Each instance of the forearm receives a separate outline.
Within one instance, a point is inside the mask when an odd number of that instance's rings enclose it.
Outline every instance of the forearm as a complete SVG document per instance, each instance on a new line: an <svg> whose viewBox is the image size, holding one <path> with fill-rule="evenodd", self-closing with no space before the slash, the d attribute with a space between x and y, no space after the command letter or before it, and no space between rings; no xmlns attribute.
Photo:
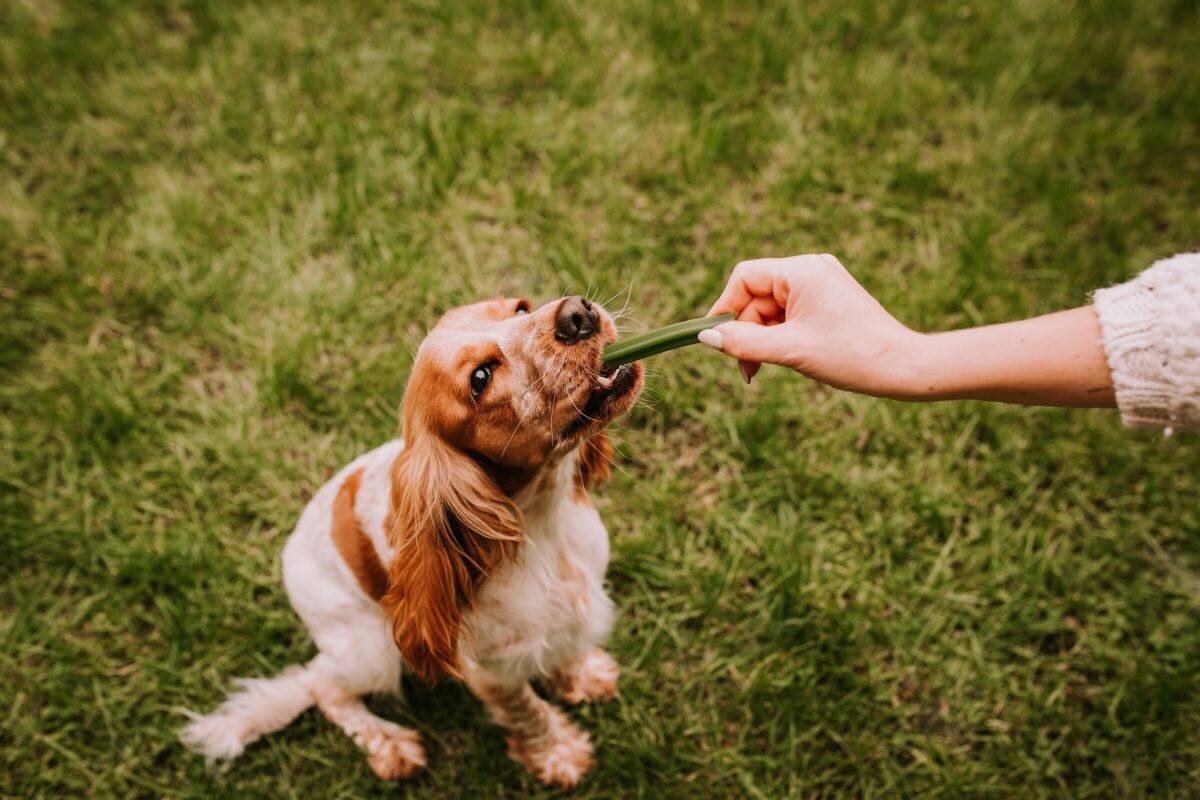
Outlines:
<svg viewBox="0 0 1200 800"><path fill-rule="evenodd" d="M910 357L903 366L896 398L911 400L975 399L1033 405L1084 407L1113 407L1115 403L1112 378L1101 343L1101 330L1093 307L1087 306L1021 321L940 333L915 335Z"/></svg>

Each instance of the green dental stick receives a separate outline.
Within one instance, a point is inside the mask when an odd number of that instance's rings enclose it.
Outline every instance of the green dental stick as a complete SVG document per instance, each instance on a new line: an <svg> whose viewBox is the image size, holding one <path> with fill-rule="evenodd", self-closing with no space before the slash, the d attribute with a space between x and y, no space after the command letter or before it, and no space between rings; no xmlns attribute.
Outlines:
<svg viewBox="0 0 1200 800"><path fill-rule="evenodd" d="M602 360L606 365L615 367L667 351L698 343L698 333L720 324L734 320L736 316L730 312L718 316L693 319L679 322L646 332L606 346L601 353Z"/></svg>

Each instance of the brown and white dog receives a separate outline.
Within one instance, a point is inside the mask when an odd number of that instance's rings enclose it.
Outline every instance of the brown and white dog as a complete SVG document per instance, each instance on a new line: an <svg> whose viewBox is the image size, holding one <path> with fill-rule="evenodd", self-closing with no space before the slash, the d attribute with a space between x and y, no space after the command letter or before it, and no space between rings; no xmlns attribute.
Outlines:
<svg viewBox="0 0 1200 800"><path fill-rule="evenodd" d="M463 679L507 731L510 756L546 783L574 786L593 763L589 737L531 689L530 679L541 678L567 703L608 699L615 693L619 667L599 646L610 630L614 611L602 585L610 551L607 534L587 490L608 474L613 452L603 427L632 406L643 384L640 364L603 370L599 353L616 335L612 319L602 308L580 297L566 297L531 312L525 300L493 300L455 309L445 314L419 348L403 403L403 440L394 440L352 461L319 490L304 511L282 554L287 595L320 650L312 660L269 679L247 680L212 713L193 718L180 735L185 744L211 759L237 757L248 743L287 724L313 703L363 748L374 771L384 779L407 778L426 763L418 732L372 715L361 696L398 691L402 669L431 682L448 675Z"/></svg>

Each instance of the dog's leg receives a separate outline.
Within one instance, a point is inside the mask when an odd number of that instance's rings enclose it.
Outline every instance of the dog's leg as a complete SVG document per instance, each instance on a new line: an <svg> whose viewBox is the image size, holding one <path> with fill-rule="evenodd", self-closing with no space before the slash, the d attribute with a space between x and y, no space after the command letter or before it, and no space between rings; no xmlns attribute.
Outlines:
<svg viewBox="0 0 1200 800"><path fill-rule="evenodd" d="M595 648L583 654L580 658L564 667L553 671L549 677L549 685L564 702L574 705L585 702L602 702L610 700L616 695L620 668L610 654L601 648Z"/></svg>
<svg viewBox="0 0 1200 800"><path fill-rule="evenodd" d="M334 680L323 678L312 682L310 689L318 707L330 721L342 728L366 753L369 764L379 777L389 781L410 777L425 765L425 753L417 732L376 716L367 709L361 697L350 693Z"/></svg>
<svg viewBox="0 0 1200 800"><path fill-rule="evenodd" d="M263 735L286 726L315 701L307 689L308 667L292 666L274 678L241 680L239 690L230 696L216 709L204 717L188 712L193 721L180 732L180 738L187 747L206 756L210 763L218 759L233 758L241 754L246 746Z"/></svg>
<svg viewBox="0 0 1200 800"><path fill-rule="evenodd" d="M468 671L467 680L470 687L483 702L496 722L507 730L510 756L545 783L569 788L577 784L593 763L592 747L586 733L575 727L562 712L538 696L526 681L513 682L502 680L480 668L474 667Z"/></svg>

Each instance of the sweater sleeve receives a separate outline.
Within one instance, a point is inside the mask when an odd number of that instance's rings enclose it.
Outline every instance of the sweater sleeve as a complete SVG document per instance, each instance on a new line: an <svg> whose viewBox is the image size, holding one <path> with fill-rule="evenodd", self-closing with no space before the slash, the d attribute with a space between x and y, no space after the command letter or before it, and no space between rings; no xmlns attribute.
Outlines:
<svg viewBox="0 0 1200 800"><path fill-rule="evenodd" d="M1190 253L1159 261L1129 282L1094 292L1093 301L1101 324L1103 348L1112 374L1117 403L1125 424L1132 427L1162 427L1170 429L1200 429L1200 253Z"/></svg>

